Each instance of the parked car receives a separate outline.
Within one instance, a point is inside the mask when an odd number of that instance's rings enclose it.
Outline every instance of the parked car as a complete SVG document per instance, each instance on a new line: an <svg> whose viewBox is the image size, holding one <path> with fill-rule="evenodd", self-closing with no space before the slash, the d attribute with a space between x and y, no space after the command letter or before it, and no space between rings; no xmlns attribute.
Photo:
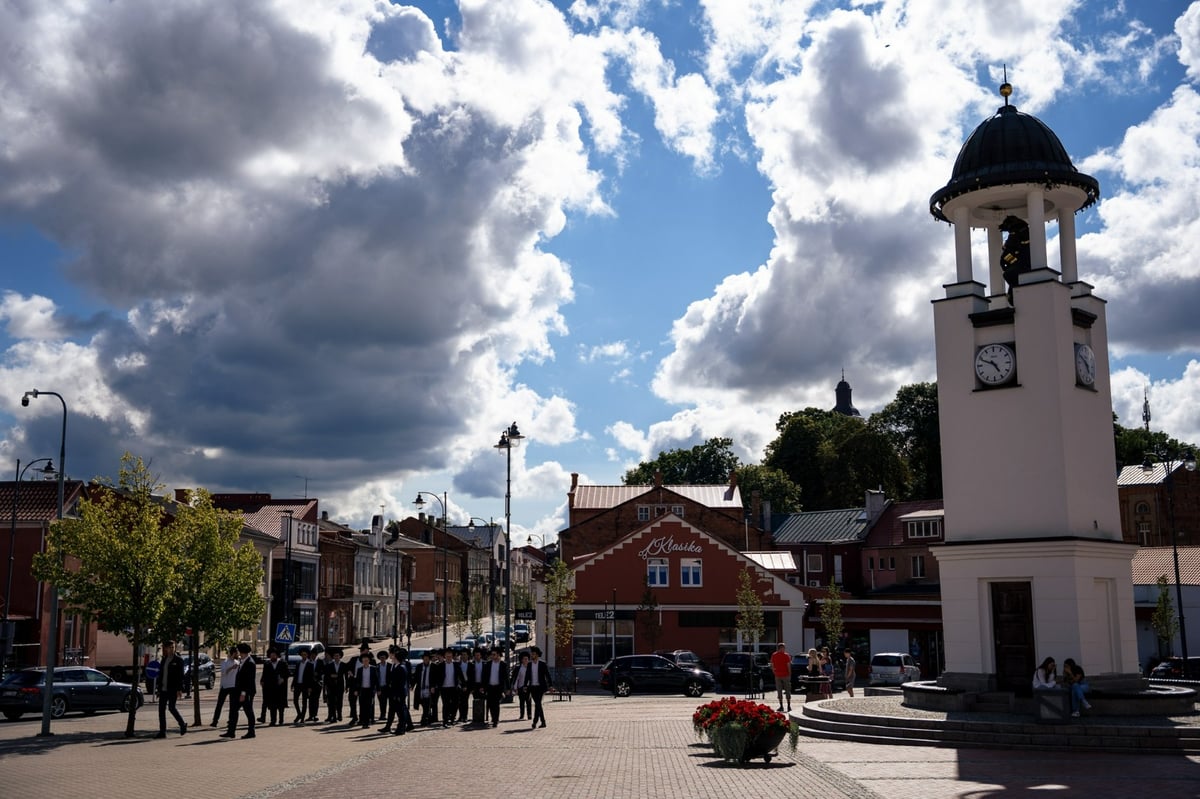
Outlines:
<svg viewBox="0 0 1200 799"><path fill-rule="evenodd" d="M628 655L611 659L600 671L600 687L623 697L639 692L652 693L681 693L690 697L699 697L715 688L715 680L712 674L701 669L678 665L659 655Z"/></svg>
<svg viewBox="0 0 1200 799"><path fill-rule="evenodd" d="M1158 679L1185 679L1184 662L1182 657L1173 656L1165 659L1152 669L1149 676ZM1200 657L1192 656L1187 659L1189 676L1194 679L1200 677Z"/></svg>
<svg viewBox="0 0 1200 799"><path fill-rule="evenodd" d="M139 707L145 702L141 688L134 689L129 683L117 682L102 672L92 668L71 666L55 668L51 704L51 717L60 718L68 712L78 711L88 715L101 710L129 710L130 692L132 689ZM26 713L41 713L43 708L43 691L45 683L45 670L41 668L29 668L9 674L0 684L0 711L8 720L16 720Z"/></svg>
<svg viewBox="0 0 1200 799"><path fill-rule="evenodd" d="M773 684L773 674L769 660L769 655L765 653L737 652L727 652L722 658L719 668L719 680L723 690L739 690L750 687L749 676L752 672L756 677L753 686L756 690Z"/></svg>
<svg viewBox="0 0 1200 799"><path fill-rule="evenodd" d="M300 650L307 649L309 653L309 659L314 661L325 652L325 647L322 642L316 641L308 641L306 642L296 642L290 645L287 650L286 660L289 666L289 673L294 674L296 665L300 662Z"/></svg>
<svg viewBox="0 0 1200 799"><path fill-rule="evenodd" d="M873 686L882 685L899 685L920 679L920 667L909 653L877 653L872 656L868 670L869 676L869 685Z"/></svg>
<svg viewBox="0 0 1200 799"><path fill-rule="evenodd" d="M513 639L515 643L526 643L530 641L531 637L531 632L529 626L524 623L516 623L513 627Z"/></svg>
<svg viewBox="0 0 1200 799"><path fill-rule="evenodd" d="M200 687L209 690L213 688L215 680L215 665L209 655L203 652L198 654L198 677ZM184 655L182 659L184 663L185 685L191 686L192 682L191 671L191 655Z"/></svg>
<svg viewBox="0 0 1200 799"><path fill-rule="evenodd" d="M468 637L460 640L451 645L451 648L469 652L473 652L477 645L476 643L476 639L472 637Z"/></svg>
<svg viewBox="0 0 1200 799"><path fill-rule="evenodd" d="M427 652L431 652L431 650L426 648L414 648L408 650L408 659L410 666L415 669L416 666L422 663L422 657Z"/></svg>
<svg viewBox="0 0 1200 799"><path fill-rule="evenodd" d="M671 661L677 665L686 667L697 668L710 673L713 671L693 650L677 649L675 650L656 650L654 654L664 657Z"/></svg>

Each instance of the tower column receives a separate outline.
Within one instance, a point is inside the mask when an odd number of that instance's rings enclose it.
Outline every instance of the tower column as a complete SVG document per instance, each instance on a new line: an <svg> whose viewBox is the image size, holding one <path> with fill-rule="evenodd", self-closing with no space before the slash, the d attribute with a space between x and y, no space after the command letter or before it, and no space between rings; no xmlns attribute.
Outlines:
<svg viewBox="0 0 1200 799"><path fill-rule="evenodd" d="M1030 266L1034 270L1048 267L1046 240L1046 234L1044 200L1044 192L1040 186L1029 189L1027 196L1027 220L1029 228L1030 244Z"/></svg>
<svg viewBox="0 0 1200 799"><path fill-rule="evenodd" d="M1063 282L1069 285L1078 282L1078 275L1075 222L1074 215L1068 208L1060 209L1058 216L1059 230L1060 264Z"/></svg>
<svg viewBox="0 0 1200 799"><path fill-rule="evenodd" d="M955 238L956 262L956 278L958 283L965 283L973 280L973 274L970 239L969 210L965 205L955 209L953 216L953 223Z"/></svg>
<svg viewBox="0 0 1200 799"><path fill-rule="evenodd" d="M987 227L988 243L989 287L989 294L996 296L1005 296L1001 257L1003 242L1003 236L998 224L992 224Z"/></svg>

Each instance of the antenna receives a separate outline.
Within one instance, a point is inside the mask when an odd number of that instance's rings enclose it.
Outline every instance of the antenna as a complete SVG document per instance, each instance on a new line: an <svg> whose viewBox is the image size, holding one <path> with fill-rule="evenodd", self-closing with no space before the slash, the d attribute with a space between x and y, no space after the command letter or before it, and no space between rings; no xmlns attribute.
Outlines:
<svg viewBox="0 0 1200 799"><path fill-rule="evenodd" d="M301 475L295 475L293 476L299 479L303 479L304 483L304 494L303 498L306 499L308 498L308 485L310 478L309 476Z"/></svg>
<svg viewBox="0 0 1200 799"><path fill-rule="evenodd" d="M1145 429L1148 434L1150 432L1151 412L1149 398L1148 386L1144 386L1144 398L1142 418L1145 424Z"/></svg>

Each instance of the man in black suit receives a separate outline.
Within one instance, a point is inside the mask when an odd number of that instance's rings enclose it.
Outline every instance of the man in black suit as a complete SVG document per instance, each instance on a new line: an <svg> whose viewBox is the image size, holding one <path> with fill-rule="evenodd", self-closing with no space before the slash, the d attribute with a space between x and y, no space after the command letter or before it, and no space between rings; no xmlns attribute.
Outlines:
<svg viewBox="0 0 1200 799"><path fill-rule="evenodd" d="M335 648L326 652L326 661L323 673L327 710L326 723L342 722L342 717L348 665L342 661L343 649Z"/></svg>
<svg viewBox="0 0 1200 799"><path fill-rule="evenodd" d="M542 704L542 700L545 694L552 686L552 682L548 665L540 659L542 653L539 647L533 646L531 650L531 661L529 665L529 671L528 684L534 707L532 729L540 725L543 729L546 725Z"/></svg>
<svg viewBox="0 0 1200 799"><path fill-rule="evenodd" d="M157 689L159 696L159 732L155 737L161 739L166 737L166 714L168 709L179 725L181 736L186 734L187 726L176 706L177 702L182 695L184 684L184 663L176 652L174 641L163 641L162 646L163 651L160 670L157 680Z"/></svg>
<svg viewBox="0 0 1200 799"><path fill-rule="evenodd" d="M442 723L445 728L455 724L463 680L461 671L455 662L452 650L447 649L441 651L441 660L432 664L430 675L430 685L441 702L442 708Z"/></svg>
<svg viewBox="0 0 1200 799"><path fill-rule="evenodd" d="M308 692L308 721L318 722L318 711L324 687L324 674L326 666L331 662L327 657L310 654L310 661L313 675Z"/></svg>
<svg viewBox="0 0 1200 799"><path fill-rule="evenodd" d="M422 662L415 667L411 676L411 682L413 693L413 708L421 708L420 726L425 727L431 724L436 720L435 701L431 683L432 673L432 657L430 651L426 650L422 655Z"/></svg>
<svg viewBox="0 0 1200 799"><path fill-rule="evenodd" d="M288 668L285 660L280 659L278 650L273 647L267 651L268 660L263 664L260 682L262 689L260 719L264 719L266 712L270 713L270 726L283 725L287 702L287 691ZM236 686L232 691L236 692Z"/></svg>
<svg viewBox="0 0 1200 799"><path fill-rule="evenodd" d="M315 676L313 665L309 658L309 648L300 648L299 653L300 660L296 665L293 677L293 703L296 714L293 724L303 724L308 714L308 702Z"/></svg>
<svg viewBox="0 0 1200 799"><path fill-rule="evenodd" d="M507 684L505 672L505 665L501 658L500 649L492 649L490 660L482 664L482 674L477 688L485 698L488 714L492 728L498 727L501 701Z"/></svg>
<svg viewBox="0 0 1200 799"><path fill-rule="evenodd" d="M237 708L245 714L247 721L247 731L241 738L255 738L255 717L252 706L257 683L256 664L248 644L240 643L238 649L241 660L237 675L235 687L237 703L234 712L230 714L229 726L227 732L222 733L220 737L234 738L236 732L237 718Z"/></svg>
<svg viewBox="0 0 1200 799"><path fill-rule="evenodd" d="M355 678L357 684L359 704L358 720L361 728L368 728L371 722L375 695L379 687L379 671L372 666L370 651L364 651L360 658L360 667Z"/></svg>
<svg viewBox="0 0 1200 799"><path fill-rule="evenodd" d="M378 672L378 681L379 687L377 695L379 708L378 718L387 722L388 718L389 699L391 695L390 686L390 673L392 666L388 651L379 649L375 666Z"/></svg>
<svg viewBox="0 0 1200 799"><path fill-rule="evenodd" d="M389 714L381 731L391 731L396 735L402 735L413 727L407 704L407 695L409 680L407 659L407 653L402 647L390 650L388 663L389 695ZM395 721L395 731L390 729Z"/></svg>

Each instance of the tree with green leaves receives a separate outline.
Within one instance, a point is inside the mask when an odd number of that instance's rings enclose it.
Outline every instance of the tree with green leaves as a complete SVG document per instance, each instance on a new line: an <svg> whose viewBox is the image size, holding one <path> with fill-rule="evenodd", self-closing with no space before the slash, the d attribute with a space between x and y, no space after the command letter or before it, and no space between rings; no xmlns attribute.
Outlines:
<svg viewBox="0 0 1200 799"><path fill-rule="evenodd" d="M737 612L735 618L735 624L740 634L742 642L751 641L750 652L757 653L759 643L765 631L765 621L761 598L755 586L756 581L749 568L740 572L738 577L739 585L736 592ZM755 659L752 654L746 676L748 693L755 691L755 683L758 677L755 667Z"/></svg>
<svg viewBox="0 0 1200 799"><path fill-rule="evenodd" d="M157 631L162 635L179 640L189 627L195 634L189 636L191 663L198 664L200 630L206 634L208 646L216 645L218 653L233 643L233 631L256 626L265 610L265 602L259 590L264 580L260 555L252 544L238 544L243 527L241 513L216 508L209 493L202 488L186 492L182 502L168 506L174 515L169 524L180 542L176 569L181 579L180 588L169 597ZM192 668L190 676L193 686L194 724L200 725L199 668Z"/></svg>
<svg viewBox="0 0 1200 799"><path fill-rule="evenodd" d="M649 584L648 577L643 576L644 592L640 603L635 612L638 626L648 645L645 650L652 651L657 648L657 644L662 631L662 626L659 615L659 603L656 594Z"/></svg>
<svg viewBox="0 0 1200 799"><path fill-rule="evenodd" d="M143 645L160 633L169 599L184 588L179 564L182 544L180 527L166 523L163 503L154 495L161 487L142 460L126 453L122 458L116 485L102 480L79 505L77 516L54 522L47 537L44 551L34 556L34 576L64 592L64 610L97 622L101 630L124 634L132 645L132 686L139 685L140 655ZM125 736L134 736L137 707L136 688L131 688Z"/></svg>
<svg viewBox="0 0 1200 799"><path fill-rule="evenodd" d="M457 640L461 640L467 635L469 627L468 608L467 599L461 591L455 591L449 598L449 628Z"/></svg>
<svg viewBox="0 0 1200 799"><path fill-rule="evenodd" d="M820 619L825 632L825 645L829 647L832 654L839 654L836 650L841 641L844 631L841 596L837 585L831 579L829 584L827 597L822 601L820 609Z"/></svg>
<svg viewBox="0 0 1200 799"><path fill-rule="evenodd" d="M656 458L648 462L643 462L626 472L622 479L623 485L640 485L653 484L657 473L662 473L663 485L715 485L728 483L731 474L737 470L740 464L732 449L733 441L728 438L712 438L704 443L688 449L677 449L660 452Z"/></svg>
<svg viewBox="0 0 1200 799"><path fill-rule="evenodd" d="M521 583L515 583L510 586L511 608L514 610L529 610L534 609L534 600L532 594L528 585Z"/></svg>
<svg viewBox="0 0 1200 799"><path fill-rule="evenodd" d="M575 593L572 570L559 558L547 571L545 576L547 609L547 636L552 635L555 643L557 661L562 662L564 658L563 652L568 650L572 643L574 628L574 613Z"/></svg>
<svg viewBox="0 0 1200 799"><path fill-rule="evenodd" d="M1171 654L1174 640L1180 629L1177 615L1174 608L1166 576L1159 576L1156 582L1158 593L1156 606L1151 617L1151 626L1155 633L1158 643L1159 657Z"/></svg>
<svg viewBox="0 0 1200 799"><path fill-rule="evenodd" d="M941 499L943 492L942 485L939 410L936 382L924 382L902 386L892 401L870 417L867 424L887 436L897 454L903 459L912 477L912 484L908 499Z"/></svg>
<svg viewBox="0 0 1200 799"><path fill-rule="evenodd" d="M743 501L748 507L756 491L764 502L769 502L772 513L793 513L802 511L802 493L800 487L787 476L782 470L760 465L743 465L737 469L738 484Z"/></svg>
<svg viewBox="0 0 1200 799"><path fill-rule="evenodd" d="M487 613L487 596L482 583L477 583L472 585L471 589L469 607L469 632L476 638L484 632L484 618Z"/></svg>

